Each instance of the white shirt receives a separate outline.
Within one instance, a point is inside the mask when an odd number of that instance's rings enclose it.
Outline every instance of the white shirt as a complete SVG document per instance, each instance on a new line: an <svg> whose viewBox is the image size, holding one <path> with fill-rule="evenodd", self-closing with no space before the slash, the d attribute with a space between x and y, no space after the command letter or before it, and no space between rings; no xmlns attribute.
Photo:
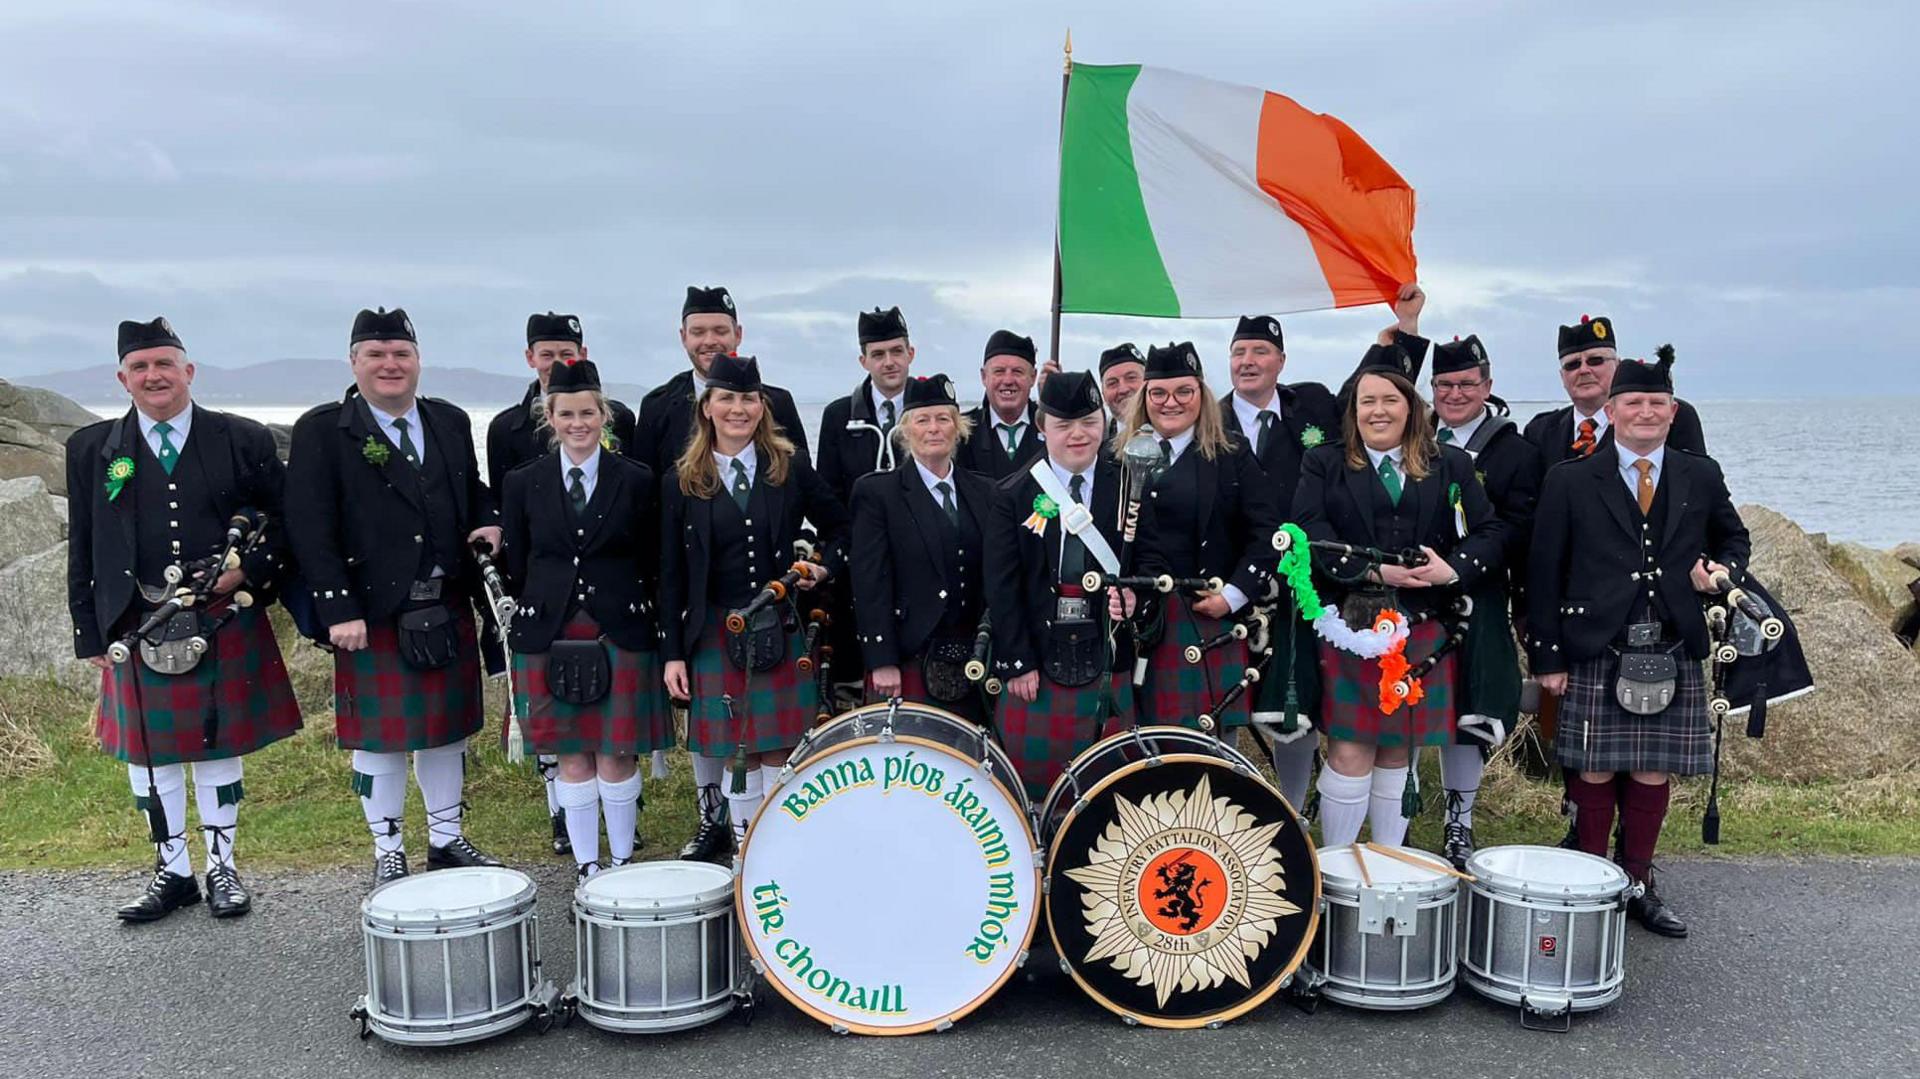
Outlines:
<svg viewBox="0 0 1920 1079"><path fill-rule="evenodd" d="M706 388L706 379L699 374L697 370L690 369L690 373L693 387L693 395L696 400L703 394Z"/></svg>
<svg viewBox="0 0 1920 1079"><path fill-rule="evenodd" d="M1003 453L1009 452L1007 446L1008 432L1001 427L1005 421L1001 420L990 404L983 409L992 427L990 434ZM1023 437L1027 422L1023 411L1020 419L1005 425L1012 428L1012 437L1016 446Z"/></svg>
<svg viewBox="0 0 1920 1079"><path fill-rule="evenodd" d="M1444 423L1440 424L1441 429L1453 431L1449 444L1463 449L1484 422L1489 414L1485 406L1467 423L1461 426L1452 426Z"/></svg>
<svg viewBox="0 0 1920 1079"><path fill-rule="evenodd" d="M190 401L178 415L164 420L171 426L168 438L176 454L183 451L192 421L193 407ZM145 413L135 409L136 415L142 434L157 459L160 455L162 437L155 432L156 425L162 421L151 419Z"/></svg>
<svg viewBox="0 0 1920 1079"><path fill-rule="evenodd" d="M395 426L395 420L403 419L407 421L408 438L418 455L415 465L424 465L426 441L416 402L412 403L403 415L391 415L368 401L369 408L383 434L396 449L401 448L400 433Z"/></svg>
<svg viewBox="0 0 1920 1079"><path fill-rule="evenodd" d="M1374 471L1379 472L1381 460L1389 457L1393 460L1397 474L1404 478L1406 474L1402 458L1403 448L1397 446L1387 451L1379 451L1367 446L1366 450Z"/></svg>
<svg viewBox="0 0 1920 1079"><path fill-rule="evenodd" d="M1259 413L1267 410L1274 414L1276 430L1282 415L1282 404L1277 386L1270 393L1269 402L1263 405L1250 402L1237 392L1231 395L1233 407L1240 424L1241 431L1249 440L1257 439L1260 430Z"/></svg>
<svg viewBox="0 0 1920 1079"><path fill-rule="evenodd" d="M893 419L896 423L901 418L904 392L893 397L887 397L875 386L870 383L870 397L873 404L876 421L883 425L887 422L887 414L885 404L892 401L894 412Z"/></svg>
<svg viewBox="0 0 1920 1079"><path fill-rule="evenodd" d="M564 447L559 451L562 491L569 491L572 483L571 470L577 467L582 470L582 482L587 498L591 499L597 484L597 476L601 455L600 447L596 446L586 460L576 465L568 455Z"/></svg>
<svg viewBox="0 0 1920 1079"><path fill-rule="evenodd" d="M945 484L952 493L957 506L958 496L958 486L955 481L954 466L949 462L947 475L943 477L936 475L915 457L913 462L926 487L933 496L936 502L942 502L942 497L935 485Z"/></svg>
<svg viewBox="0 0 1920 1079"><path fill-rule="evenodd" d="M1093 502L1093 492L1096 464L1089 464L1085 472L1077 474L1083 477L1081 491L1081 502L1091 510ZM1071 496L1073 489L1072 479L1076 474L1069 471L1049 456L1048 463L1063 486Z"/></svg>
<svg viewBox="0 0 1920 1079"><path fill-rule="evenodd" d="M737 460L744 466L749 486L753 485L757 472L757 451L751 443L737 458L725 456L716 450L713 454L719 473L723 488L730 492L735 482L734 463Z"/></svg>
<svg viewBox="0 0 1920 1079"><path fill-rule="evenodd" d="M1621 476L1637 505L1639 486L1639 472L1636 466L1636 462L1643 459L1651 461L1653 465L1650 478L1653 486L1657 490L1663 470L1664 462L1664 443L1643 458L1620 444L1616 440Z"/></svg>
<svg viewBox="0 0 1920 1079"><path fill-rule="evenodd" d="M1194 440L1194 429L1190 427L1179 435L1158 440L1170 443L1171 452L1169 464L1177 461Z"/></svg>

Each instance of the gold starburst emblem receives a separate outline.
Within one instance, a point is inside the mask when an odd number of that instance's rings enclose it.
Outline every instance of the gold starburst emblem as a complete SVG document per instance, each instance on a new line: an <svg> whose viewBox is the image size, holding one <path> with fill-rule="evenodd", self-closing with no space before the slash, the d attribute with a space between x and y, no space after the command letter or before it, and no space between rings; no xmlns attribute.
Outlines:
<svg viewBox="0 0 1920 1079"><path fill-rule="evenodd" d="M1210 989L1228 981L1252 989L1247 962L1259 956L1270 942L1281 919L1303 915L1301 908L1285 899L1284 864L1274 841L1284 822L1263 823L1226 797L1213 797L1209 778L1203 776L1192 790L1153 794L1136 804L1115 795L1116 820L1108 825L1090 853L1088 863L1064 874L1082 887L1082 912L1093 943L1083 962L1106 960L1138 985L1153 987L1160 1007L1174 994Z"/></svg>

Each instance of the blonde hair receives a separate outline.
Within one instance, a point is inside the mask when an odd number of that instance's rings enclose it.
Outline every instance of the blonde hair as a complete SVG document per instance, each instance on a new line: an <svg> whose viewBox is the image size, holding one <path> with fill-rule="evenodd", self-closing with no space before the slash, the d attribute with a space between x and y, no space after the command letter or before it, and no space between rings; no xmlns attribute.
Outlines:
<svg viewBox="0 0 1920 1079"><path fill-rule="evenodd" d="M1195 378L1199 393L1199 414L1192 428L1194 437L1193 445L1208 462L1215 460L1229 449L1230 441L1224 425L1219 402L1204 380L1196 376L1182 376ZM1123 459L1126 444L1143 425L1152 428L1147 416L1147 393L1153 382L1144 382L1129 401L1110 443L1110 451L1116 459Z"/></svg>
<svg viewBox="0 0 1920 1079"><path fill-rule="evenodd" d="M1371 470L1371 461L1360 433L1357 419L1360 379L1367 377L1380 377L1394 386L1408 402L1408 416L1401 444L1404 470L1410 480L1424 479L1439 456L1438 444L1433 433L1428 407L1410 380L1396 371L1366 371L1355 379L1343 413L1345 458L1348 469Z"/></svg>
<svg viewBox="0 0 1920 1079"><path fill-rule="evenodd" d="M544 391L536 399L530 409L534 418L537 437L543 435L549 448L558 448L561 441L559 433L551 425L548 403L554 394ZM611 413L607 398L601 390L583 391L574 390L567 393L584 392L591 393L593 401L603 416L603 439L605 436L605 429L611 421Z"/></svg>
<svg viewBox="0 0 1920 1079"><path fill-rule="evenodd" d="M704 407L715 390L709 385L697 399L693 417L694 425L684 449L675 464L680 492L687 497L705 499L716 497L724 489L713 457L717 440L713 422ZM791 457L796 451L795 444L783 434L773 418L771 406L765 393L755 392L764 410L752 434L752 443L759 451L761 474L769 485L782 486L787 479Z"/></svg>
<svg viewBox="0 0 1920 1079"><path fill-rule="evenodd" d="M970 438L974 428L972 417L955 405L933 405L922 407L935 408L948 408L955 414L957 430L956 447ZM911 452L907 432L907 414L903 413L901 419L896 422L889 435L895 447L902 452Z"/></svg>

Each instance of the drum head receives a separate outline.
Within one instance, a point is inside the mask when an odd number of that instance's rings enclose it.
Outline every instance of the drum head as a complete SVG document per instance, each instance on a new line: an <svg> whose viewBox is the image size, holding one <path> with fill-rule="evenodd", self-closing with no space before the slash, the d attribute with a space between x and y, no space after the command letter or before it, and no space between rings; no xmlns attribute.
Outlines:
<svg viewBox="0 0 1920 1079"><path fill-rule="evenodd" d="M1567 898L1603 900L1617 895L1629 885L1629 878L1621 868L1604 858L1583 852L1556 847L1516 845L1482 849L1469 859L1468 872L1489 887L1502 891L1535 895L1563 896Z"/></svg>
<svg viewBox="0 0 1920 1079"><path fill-rule="evenodd" d="M535 888L530 878L517 870L501 867L461 867L401 878L377 887L362 903L363 914L373 919L398 924L434 923L473 918L511 909L532 898Z"/></svg>
<svg viewBox="0 0 1920 1079"><path fill-rule="evenodd" d="M1318 852L1318 862L1324 886L1328 888L1343 887L1349 891L1359 889L1368 878L1376 885L1394 885L1419 886L1445 883L1454 878L1444 870L1449 867L1439 855L1412 847L1402 846L1391 848L1407 856L1432 863L1433 869L1424 869L1367 849L1357 856L1351 844L1322 848ZM1367 873L1364 879L1359 869L1362 856Z"/></svg>
<svg viewBox="0 0 1920 1079"><path fill-rule="evenodd" d="M1035 846L1022 805L1005 784L1008 772L983 770L974 756L912 735L885 742L871 734L841 743L802 762L772 791L753 822L740 858L736 902L745 940L773 987L797 1007L832 1027L871 1034L904 1034L933 1029L970 1013L1012 976L1037 927L1039 883Z"/></svg>
<svg viewBox="0 0 1920 1079"><path fill-rule="evenodd" d="M1062 819L1074 803L1098 786L1100 781L1128 764L1174 753L1185 753L1218 756L1251 770L1255 767L1233 746L1208 734L1180 726L1147 725L1116 733L1097 742L1074 758L1049 790L1039 820L1043 841L1050 841Z"/></svg>
<svg viewBox="0 0 1920 1079"><path fill-rule="evenodd" d="M884 729L890 729L895 738L912 737L944 745L956 754L974 762L991 761L998 775L1009 778L1015 774L1011 761L986 728L964 718L925 703L900 701L897 706L891 702L868 705L848 711L808 733L787 762L796 766L855 740L877 736ZM1031 811L1023 784L1014 782L1008 790L1021 803L1023 814Z"/></svg>
<svg viewBox="0 0 1920 1079"><path fill-rule="evenodd" d="M621 912L666 914L709 907L729 896L733 887L733 874L727 870L709 863L685 861L665 861L621 866L598 873L578 887L577 894L582 905L591 911L611 913Z"/></svg>
<svg viewBox="0 0 1920 1079"><path fill-rule="evenodd" d="M1195 1027L1240 1016L1273 994L1304 957L1317 927L1320 883L1313 845L1284 799L1266 783L1211 755L1172 754L1157 765L1141 761L1114 772L1073 809L1053 841L1048 868L1048 926L1054 941L1073 978L1105 1008L1153 1027Z"/></svg>

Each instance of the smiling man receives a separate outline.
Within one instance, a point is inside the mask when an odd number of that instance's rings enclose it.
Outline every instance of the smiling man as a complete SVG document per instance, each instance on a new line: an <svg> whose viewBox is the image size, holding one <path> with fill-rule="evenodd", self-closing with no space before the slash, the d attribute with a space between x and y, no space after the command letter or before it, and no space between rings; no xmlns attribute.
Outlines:
<svg viewBox="0 0 1920 1079"><path fill-rule="evenodd" d="M690 367L649 392L641 402L631 455L645 463L658 475L664 475L678 458L693 427L695 400L705 391L708 370L715 357L736 353L745 334L732 297L724 286L702 287L689 285L687 289L680 321L679 339ZM774 385L763 386L776 424L802 455L808 454L808 439L790 392Z"/></svg>
<svg viewBox="0 0 1920 1079"><path fill-rule="evenodd" d="M1548 465L1593 454L1612 433L1606 409L1612 379L1621 358L1613 325L1608 317L1582 315L1578 323L1558 327L1559 374L1570 405L1536 414L1526 425L1524 436L1538 448ZM1669 443L1700 455L1707 452L1703 429L1697 411L1688 402L1677 399Z"/></svg>
<svg viewBox="0 0 1920 1079"><path fill-rule="evenodd" d="M967 414L973 433L961 451L960 466L996 480L1022 470L1043 452L1044 439L1031 397L1036 378L1036 348L1032 339L1004 329L993 332L985 346L981 377L985 395L982 404Z"/></svg>
<svg viewBox="0 0 1920 1079"><path fill-rule="evenodd" d="M78 429L66 445L70 524L68 589L76 654L102 671L96 730L103 748L127 763L136 804L150 813L157 853L153 876L142 894L117 912L125 922L149 922L201 899L188 855L185 763L190 762L207 856L206 897L214 918L246 914L252 902L234 867L234 852L244 755L294 733L302 722L264 603L289 568L281 510L285 476L271 433L255 421L198 407L190 399L194 368L167 319L119 324L119 382L133 400L125 415ZM187 581L213 584L208 602L180 610L138 639L132 635L176 592L167 575L178 567ZM257 539L230 569L208 563L227 547L228 527L236 514L255 520ZM129 643L132 654L116 665L106 654L117 641ZM197 636L209 641L202 653L187 646Z"/></svg>
<svg viewBox="0 0 1920 1079"><path fill-rule="evenodd" d="M1146 358L1137 345L1127 342L1104 351L1100 358L1098 368L1102 394L1109 416L1107 436L1110 440L1116 432L1119 422L1127 413L1128 406L1144 385Z"/></svg>

